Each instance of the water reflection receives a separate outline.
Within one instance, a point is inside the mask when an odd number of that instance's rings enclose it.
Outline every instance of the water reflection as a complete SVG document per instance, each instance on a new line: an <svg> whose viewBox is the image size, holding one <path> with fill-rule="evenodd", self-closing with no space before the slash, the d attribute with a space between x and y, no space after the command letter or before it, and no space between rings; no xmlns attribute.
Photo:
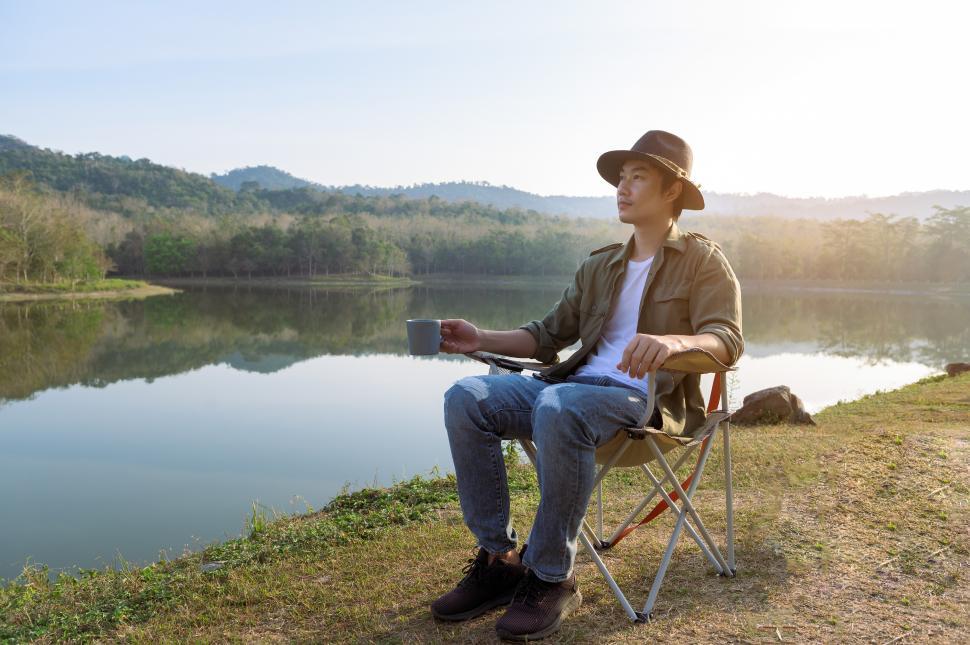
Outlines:
<svg viewBox="0 0 970 645"><path fill-rule="evenodd" d="M481 365L453 355L419 359L405 356L404 319L415 317L463 317L489 328L512 328L543 313L560 296L560 283L543 288L418 288L390 290L208 289L134 302L0 305L0 487L19 493L0 498L0 579L15 576L27 557L57 567L95 566L120 553L137 563L219 538L238 535L253 499L283 511L304 510L304 501L319 507L344 485L384 484L451 463L441 421L441 395L456 378L481 371ZM969 301L855 294L751 292L744 296L746 352L732 389L734 397L781 382L792 387L813 411L832 402L907 383L970 354Z"/></svg>
<svg viewBox="0 0 970 645"><path fill-rule="evenodd" d="M22 399L47 388L78 384L98 387L133 378L155 378L222 363L247 371L272 373L311 357L325 355L403 354L406 347L403 320L410 317L464 317L486 328L513 328L527 320L540 317L559 296L558 284L545 289L448 288L419 288L378 291L348 291L208 289L134 302L0 305L0 399ZM747 357L771 356L782 352L815 353L859 358L874 364L881 361L914 362L936 369L970 354L970 301L866 294L748 292L744 298L744 327Z"/></svg>
<svg viewBox="0 0 970 645"><path fill-rule="evenodd" d="M768 291L745 292L743 302L745 339L748 343L747 353L755 355L795 350L806 352L817 351L845 357L858 357L874 363L881 361L915 362L937 369L970 353L970 327L967 322L970 311L970 298L947 298L869 293L785 292Z"/></svg>
<svg viewBox="0 0 970 645"><path fill-rule="evenodd" d="M0 411L0 486L19 493L0 499L4 528L0 533L0 577L14 576L28 556L57 567L106 563L118 553L137 561L155 558L161 548L177 555L184 547L239 535L252 500L286 512L305 510L305 503L320 507L344 485L388 484L438 467L448 470L451 461L440 423L441 394L453 381L478 369L473 361L437 361L429 371L426 362L408 357L380 354L369 356L327 356L305 361L270 376L215 364L174 377L131 380L96 389L83 387L49 390Z"/></svg>

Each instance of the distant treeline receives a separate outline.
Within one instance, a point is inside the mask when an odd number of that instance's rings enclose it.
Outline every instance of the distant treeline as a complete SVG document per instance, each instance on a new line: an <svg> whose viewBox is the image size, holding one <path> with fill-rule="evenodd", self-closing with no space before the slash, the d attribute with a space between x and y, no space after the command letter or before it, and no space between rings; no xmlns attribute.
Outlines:
<svg viewBox="0 0 970 645"><path fill-rule="evenodd" d="M216 214L185 209L147 208L141 214L94 209L91 204L97 201L53 190L49 184L37 184L22 172L0 177L0 281L41 282L98 278L108 272L161 277L204 276L316 276L330 274L365 273L398 276L450 273L482 275L570 275L591 250L607 243L627 240L631 227L596 220L557 218L519 209L500 210L470 202L451 204L437 198L407 199L397 196L357 196L306 189L267 191L246 184L237 199L253 198L262 208ZM740 278L767 280L848 280L970 282L970 208L939 209L924 221L872 213L866 220L795 220L776 217L730 217L684 214L680 226L709 236L721 245Z"/></svg>
<svg viewBox="0 0 970 645"><path fill-rule="evenodd" d="M365 274L403 276L442 272L484 275L495 274L563 275L572 272L587 251L584 239L577 234L563 231L541 231L529 237L517 231L495 230L480 236L437 238L422 230L406 237L393 236L358 219L341 215L330 219L301 218L285 229L276 223L245 227L234 233L207 232L201 235L174 231L146 232L130 231L120 243L107 246L107 253L121 274L156 276L199 276L230 275L234 277L299 276L311 277L333 274Z"/></svg>
<svg viewBox="0 0 970 645"><path fill-rule="evenodd" d="M592 248L614 241L623 241L630 228L595 230L561 223L539 228L497 224L484 228L465 220L455 220L447 228L433 218L417 219L404 228L379 221L372 225L360 217L341 215L332 217L301 217L285 227L278 223L242 227L238 232L211 230L201 235L172 230L161 232L132 231L118 244L108 246L108 253L121 273L154 275L313 276L332 273L368 273L400 276L445 273L484 275L570 275ZM682 224L718 240L741 279L862 281L970 283L970 208L938 210L921 225L915 218L899 219L877 213L864 220L798 221L764 218L748 221L741 218L706 219Z"/></svg>
<svg viewBox="0 0 970 645"><path fill-rule="evenodd" d="M423 200L321 193L309 190L263 191L279 210L263 214L226 214L215 216L187 211L173 211L133 217L95 210L72 194L58 193L35 186L24 172L0 177L0 281L44 281L100 277L107 271L129 275L166 276L315 276L336 273L365 273L401 276L437 272L456 272L472 274L569 274L593 247L610 239L610 225L595 221L577 222L517 209L501 210L472 203L452 204L433 197ZM80 253L54 242L54 232L69 227L75 241L83 246L85 263L72 260Z"/></svg>
<svg viewBox="0 0 970 645"><path fill-rule="evenodd" d="M720 242L739 277L746 279L771 280L810 280L963 283L970 283L970 207L938 208L922 223L915 218L872 213L865 220L845 219L822 221L774 218L712 217L686 220L684 226L703 233Z"/></svg>

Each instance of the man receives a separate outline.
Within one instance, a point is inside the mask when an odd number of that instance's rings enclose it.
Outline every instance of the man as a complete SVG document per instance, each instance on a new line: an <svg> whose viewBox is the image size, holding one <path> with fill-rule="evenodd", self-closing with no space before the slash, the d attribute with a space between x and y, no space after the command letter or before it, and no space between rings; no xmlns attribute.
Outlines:
<svg viewBox="0 0 970 645"><path fill-rule="evenodd" d="M691 180L692 150L680 137L656 129L643 135L630 150L612 150L598 157L597 170L616 190L619 219L635 227L629 241L596 250L583 262L557 304L543 318L510 331L483 330L460 318L441 321L442 350L450 353L484 351L554 363L560 350L581 339L581 349L535 378L518 374L471 377L460 380L445 393L445 418L465 523L478 539L479 551L456 588L431 603L432 614L443 620L465 620L498 606L510 605L495 627L500 637L515 640L539 639L556 631L564 617L582 604L573 569L579 530L593 488L596 448L610 441L621 428L651 425L674 435L699 426L705 414L698 376L656 372L657 407L646 410L648 373L657 370L671 353L701 347L731 366L742 352L740 289L736 277L719 247L702 235L680 232L676 222L682 209L704 209L703 195ZM500 441L528 437L536 444L540 501L528 544L517 553L517 535L509 520L509 496Z"/></svg>

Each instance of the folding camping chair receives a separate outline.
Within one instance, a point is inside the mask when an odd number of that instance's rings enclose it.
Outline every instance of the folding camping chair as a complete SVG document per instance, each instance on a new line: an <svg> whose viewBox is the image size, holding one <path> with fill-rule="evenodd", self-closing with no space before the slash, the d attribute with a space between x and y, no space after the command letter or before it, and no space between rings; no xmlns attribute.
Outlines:
<svg viewBox="0 0 970 645"><path fill-rule="evenodd" d="M685 528L719 575L733 577L736 573L734 547L733 498L729 422L729 405L725 374L733 370L704 349L696 348L670 355L660 370L699 374L714 373L705 421L699 427L686 429L685 436L672 436L652 427L624 428L611 441L597 449L596 462L600 465L594 482L597 492L597 531L584 518L579 538L630 619L638 624L653 619L653 608L676 545ZM612 548L635 529L653 520L667 509L677 518L642 611L635 611L597 551ZM693 497L701 478L718 428L723 434L726 513L726 559L706 528L693 503ZM639 467L651 483L651 489L613 532L608 539L604 539L602 480L615 467ZM520 373L524 370L539 371L551 366L527 361L519 361L486 352L473 352L465 355L489 365L489 374ZM676 476L676 472L699 447L693 471L680 483ZM649 373L647 410L653 410L656 399L655 373ZM536 463L536 448L530 440L519 440L534 467ZM661 499L637 524L635 520L658 495ZM647 464L655 460L663 473L659 478ZM676 460L672 466L665 455L678 451Z"/></svg>

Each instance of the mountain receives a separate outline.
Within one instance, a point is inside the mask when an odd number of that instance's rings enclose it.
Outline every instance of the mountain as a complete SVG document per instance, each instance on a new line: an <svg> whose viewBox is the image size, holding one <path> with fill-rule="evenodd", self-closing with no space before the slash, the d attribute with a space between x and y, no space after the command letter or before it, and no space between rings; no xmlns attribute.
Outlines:
<svg viewBox="0 0 970 645"><path fill-rule="evenodd" d="M0 135L0 175L24 172L39 192L50 194L69 194L83 204L97 210L110 211L132 219L145 220L185 213L203 216L274 214L317 216L331 215L354 216L363 213L377 217L402 218L426 216L450 220L472 217L484 223L513 224L546 221L547 215L516 209L500 209L484 204L464 204L442 199L408 199L402 196L386 198L375 194L362 195L355 189L337 190L300 180L274 168L266 167L249 168L222 176L239 182L240 190L236 191L202 175L153 163L147 159L134 160L125 156L115 157L98 153L69 154L33 146L15 137ZM261 187L258 180L294 186L289 188L268 189Z"/></svg>
<svg viewBox="0 0 970 645"><path fill-rule="evenodd" d="M268 190L285 190L295 188L311 188L324 189L325 187L296 177L286 172L271 166L262 165L253 167L238 168L221 175L213 173L209 176L215 183L235 191L240 190L245 182L255 182L262 188Z"/></svg>
<svg viewBox="0 0 970 645"><path fill-rule="evenodd" d="M376 196L402 195L408 198L425 199L434 195L443 200L452 202L473 201L501 209L518 208L549 214L614 220L617 215L614 197L591 197L558 195L544 196L501 185L472 181L415 184L410 186L380 187L364 185L326 186L299 178L273 167L261 166L234 170L222 175L212 175L213 180L237 191L242 181L257 181L263 189L305 187L323 191ZM874 212L924 219L933 213L936 205L948 208L970 205L970 191L935 190L923 192L908 192L886 197L855 196L836 198L791 198L768 193L744 194L705 192L706 207L703 215L774 216L823 220L842 218L861 219Z"/></svg>
<svg viewBox="0 0 970 645"><path fill-rule="evenodd" d="M933 214L935 204L947 208L970 205L970 191L937 191L910 192L888 197L792 198L766 193L740 194L705 192L705 215L778 216L788 218L807 218L821 220L838 219L863 219L871 212L915 217L921 220ZM379 188L359 186L330 187L329 190L372 195L402 194L410 198L426 198L434 194L446 201L474 201L505 209L515 207L534 210L542 213L615 220L617 213L614 197L543 196L504 186L494 186L484 182L452 182L439 184L423 184L411 187Z"/></svg>
<svg viewBox="0 0 970 645"><path fill-rule="evenodd" d="M269 211L315 213L322 208L318 202L328 199L322 193L381 197L397 195L420 201L435 196L447 203L475 202L501 210L516 208L547 214L613 220L617 217L614 197L542 196L504 185L467 181L383 187L364 185L327 186L303 179L271 166L246 167L209 177L145 160L90 153L72 155L31 145L15 137L0 135L0 175L15 171L28 171L37 185L57 191L78 193L90 206L133 216L161 209L182 209L213 215L228 213L246 214ZM933 214L935 205L948 208L970 205L970 191L909 192L887 197L791 198L768 193L742 194L705 192L707 206L703 215L773 216L822 220L841 218L862 219L872 212L924 219ZM248 183L259 190L242 190Z"/></svg>
<svg viewBox="0 0 970 645"><path fill-rule="evenodd" d="M259 188L267 190L286 190L296 188L307 188L327 192L340 192L351 195L386 196L397 194L414 199L426 199L432 196L451 202L471 201L490 205L500 209L517 207L526 210L532 209L542 212L575 216L587 216L589 206L595 204L601 211L603 198L593 197L550 197L537 195L506 186L495 186L485 182L467 182L427 183L409 186L383 187L357 184L340 186L332 185L328 186L302 179L275 167L262 165L254 167L237 168L222 174L211 174L210 178L219 185L237 191L241 190L244 182L255 182Z"/></svg>
<svg viewBox="0 0 970 645"><path fill-rule="evenodd" d="M549 214L582 217L614 218L616 214L615 201L610 197L552 196L542 196L503 185L496 186L486 182L461 181L463 182L427 183L404 187L383 188L359 185L330 187L329 190L337 190L347 193L360 193L366 195L380 195L401 194L409 198L425 199L434 195L444 200L453 202L472 201L490 205L500 209L517 208L542 212Z"/></svg>
<svg viewBox="0 0 970 645"><path fill-rule="evenodd" d="M16 137L9 135L0 135L0 153L7 152L21 151L25 149L34 148L31 145Z"/></svg>

